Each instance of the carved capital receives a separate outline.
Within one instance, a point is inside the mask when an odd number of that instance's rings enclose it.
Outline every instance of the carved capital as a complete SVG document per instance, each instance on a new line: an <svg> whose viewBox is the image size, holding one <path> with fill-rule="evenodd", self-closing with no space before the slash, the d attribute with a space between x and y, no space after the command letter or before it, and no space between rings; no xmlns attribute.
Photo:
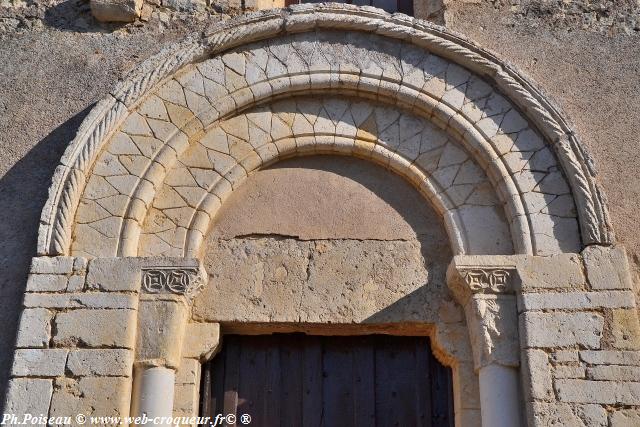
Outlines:
<svg viewBox="0 0 640 427"><path fill-rule="evenodd" d="M493 363L513 367L519 366L519 353L518 324L515 291L519 285L519 278L516 267L508 262L508 257L456 256L450 265L447 274L448 285L457 301L463 306L471 340L475 368L479 369ZM491 261L507 261L499 264Z"/></svg>
<svg viewBox="0 0 640 427"><path fill-rule="evenodd" d="M142 268L142 288L143 292L151 294L158 294L167 293L171 294L184 295L188 300L192 300L205 286L206 280L199 268L158 267Z"/></svg>
<svg viewBox="0 0 640 427"><path fill-rule="evenodd" d="M519 366L519 351L518 326L515 295L476 294L471 298L464 308L471 341L475 368L479 369L493 363L505 366L515 367Z"/></svg>

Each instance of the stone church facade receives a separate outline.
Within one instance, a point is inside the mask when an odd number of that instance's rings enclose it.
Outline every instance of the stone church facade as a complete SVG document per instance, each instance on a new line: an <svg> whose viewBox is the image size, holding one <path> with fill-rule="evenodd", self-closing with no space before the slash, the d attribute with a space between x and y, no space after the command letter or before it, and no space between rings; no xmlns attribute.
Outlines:
<svg viewBox="0 0 640 427"><path fill-rule="evenodd" d="M327 336L381 334L429 337L435 358L451 370L455 426L628 426L640 424L640 327L636 302L637 279L624 243L615 235L607 201L585 142L551 98L513 65L457 33L426 21L373 8L336 4L304 4L249 13L213 25L161 50L136 66L90 109L67 146L51 178L23 294L3 412L13 414L198 417L201 407L201 367L223 349L225 334L262 335L285 332Z"/></svg>

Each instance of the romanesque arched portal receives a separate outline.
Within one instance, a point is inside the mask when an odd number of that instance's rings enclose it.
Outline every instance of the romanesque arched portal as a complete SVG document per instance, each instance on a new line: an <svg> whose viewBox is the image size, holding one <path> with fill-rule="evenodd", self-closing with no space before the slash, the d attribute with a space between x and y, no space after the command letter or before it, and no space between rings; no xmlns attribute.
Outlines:
<svg viewBox="0 0 640 427"><path fill-rule="evenodd" d="M38 248L25 301L24 322L55 323L54 335L37 342L19 342L18 365L46 359L57 367L43 378L31 379L15 370L14 389L24 383L53 397L44 411L54 416L74 408L121 414L195 415L197 410L199 363L210 358L219 344L219 317L193 314L192 307L219 295L199 290L211 285L201 263L213 220L229 196L257 171L286 158L327 154L360 158L384 167L413 185L442 220L454 258L438 298L452 296L465 311L464 319L447 320L435 310L414 321L433 341L437 358L453 368L456 422L460 425L482 425L517 425L526 414L531 425L540 422L541 405L562 401L569 415L579 400L580 383L551 374L551 358L560 351L575 351L586 364L593 355L625 348L604 333L605 318L613 311L634 307L628 274L608 275L610 271L627 272L623 250L614 246L606 211L588 156L561 115L530 82L489 53L439 27L401 15L389 15L375 9L328 5L307 5L246 16L215 27L205 35L167 49L145 63L95 106L66 152L56 172L42 217ZM98 392L105 386L117 391L110 398ZM323 320L297 317L298 324ZM360 323L362 319L345 317L344 323Z"/></svg>

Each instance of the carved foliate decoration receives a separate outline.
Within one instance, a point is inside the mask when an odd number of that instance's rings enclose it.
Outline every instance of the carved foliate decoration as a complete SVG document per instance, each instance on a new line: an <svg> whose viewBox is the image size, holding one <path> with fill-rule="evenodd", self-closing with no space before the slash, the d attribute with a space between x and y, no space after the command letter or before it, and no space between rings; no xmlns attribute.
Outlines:
<svg viewBox="0 0 640 427"><path fill-rule="evenodd" d="M183 295L190 299L204 288L204 281L200 272L197 268L154 267L154 268L143 269L142 274L142 288L145 292L153 294L168 293Z"/></svg>

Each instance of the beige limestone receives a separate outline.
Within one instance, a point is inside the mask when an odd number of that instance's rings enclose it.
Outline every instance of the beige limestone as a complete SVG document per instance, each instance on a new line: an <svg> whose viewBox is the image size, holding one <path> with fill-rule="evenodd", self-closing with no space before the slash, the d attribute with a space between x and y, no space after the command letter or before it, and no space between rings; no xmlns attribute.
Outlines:
<svg viewBox="0 0 640 427"><path fill-rule="evenodd" d="M216 323L188 323L186 327L185 335L182 347L182 354L183 360L180 368L186 365L192 366L189 369L193 370L192 364L196 362L189 362L187 358L193 358L199 361L203 362L212 358L215 353L219 350L220 338L220 325Z"/></svg>
<svg viewBox="0 0 640 427"><path fill-rule="evenodd" d="M53 390L53 380L49 379L25 378L12 378L9 383L6 399L7 404L3 409L8 413L15 414L19 416L25 414L47 414Z"/></svg>
<svg viewBox="0 0 640 427"><path fill-rule="evenodd" d="M638 318L638 311L634 307L633 309L618 309L612 310L612 326L611 324L613 339L612 344L614 348L625 350L640 350L640 324Z"/></svg>
<svg viewBox="0 0 640 427"><path fill-rule="evenodd" d="M69 414L76 414L104 416L127 416L129 412L129 404L131 389L131 379L120 377L83 377L78 379L66 378L56 380L49 414L51 416L69 416Z"/></svg>
<svg viewBox="0 0 640 427"><path fill-rule="evenodd" d="M554 398L554 394L552 386L552 378L549 363L548 354L542 350L525 350L523 356L523 376L525 383L525 390L529 390L531 398L537 400L550 400Z"/></svg>
<svg viewBox="0 0 640 427"><path fill-rule="evenodd" d="M36 274L38 275L30 274L27 283L27 292L52 291L58 291L65 290L67 286L68 278L66 275L44 275Z"/></svg>
<svg viewBox="0 0 640 427"><path fill-rule="evenodd" d="M581 254L584 258L587 275L590 284L593 289L632 289L629 266L627 260L626 253L623 247L606 247L593 245L586 248Z"/></svg>
<svg viewBox="0 0 640 427"><path fill-rule="evenodd" d="M563 379L555 381L555 386L559 400L566 402L585 403L618 404L627 405L636 405L640 404L640 382L625 382L621 383L613 381L594 381L578 379Z"/></svg>
<svg viewBox="0 0 640 427"><path fill-rule="evenodd" d="M53 318L53 313L49 310L41 308L34 308L32 309L24 309L21 316L20 323L16 340L16 345L18 348L23 347L48 347L51 336L51 322Z"/></svg>
<svg viewBox="0 0 640 427"><path fill-rule="evenodd" d="M14 363L12 370L12 375L18 377L30 376L39 377L56 377L65 374L65 367L68 351L67 349L18 349L15 353Z"/></svg>
<svg viewBox="0 0 640 427"><path fill-rule="evenodd" d="M79 349L70 351L65 368L74 376L117 376L130 377L132 373L133 359L133 351L126 349Z"/></svg>
<svg viewBox="0 0 640 427"><path fill-rule="evenodd" d="M134 348L136 329L136 311L132 310L116 309L112 310L104 309L78 309L56 315L54 323L57 332L53 339L54 344L61 346L85 345L89 347L103 347L108 346L113 347Z"/></svg>
<svg viewBox="0 0 640 427"><path fill-rule="evenodd" d="M621 409L613 412L610 417L610 427L632 427L637 426L640 422L640 410L634 409Z"/></svg>
<svg viewBox="0 0 640 427"><path fill-rule="evenodd" d="M526 312L520 316L520 329L523 335L524 344L528 347L544 347L548 348L578 345L593 349L600 347L605 319L599 314L585 312L573 313L556 313Z"/></svg>
<svg viewBox="0 0 640 427"><path fill-rule="evenodd" d="M141 363L146 365L170 367L175 369L180 365L182 346L188 313L188 307L184 297L176 296L172 298L158 295L147 297L141 301L138 313L138 322L136 344L136 363Z"/></svg>

